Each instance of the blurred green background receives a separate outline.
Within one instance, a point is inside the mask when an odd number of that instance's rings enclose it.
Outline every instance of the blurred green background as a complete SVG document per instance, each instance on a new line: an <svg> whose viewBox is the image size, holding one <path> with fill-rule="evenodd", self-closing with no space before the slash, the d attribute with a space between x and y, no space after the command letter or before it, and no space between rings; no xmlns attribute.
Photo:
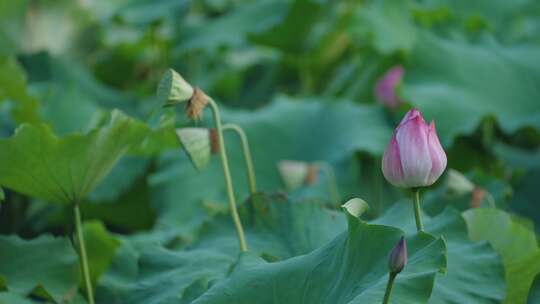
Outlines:
<svg viewBox="0 0 540 304"><path fill-rule="evenodd" d="M525 217L526 226L540 230L540 2L535 0L422 0L396 1L269 0L263 1L222 0L181 1L177 0L47 0L0 0L0 137L9 138L20 123L47 123L57 136L86 131L102 125L114 107L153 129L144 144L131 149L97 188L82 202L85 219L99 221L110 232L128 235L180 247L191 242L206 222L226 209L224 189L218 161L214 159L209 169L196 173L175 139L174 128L190 125L179 109L162 109L155 97L157 83L168 66L174 68L190 83L201 88L222 105L224 120L244 126L251 142L259 188L268 191L285 191L276 166L279 160L324 161L335 169L342 198L363 197L371 206L368 216L374 219L397 200L410 194L390 186L380 172L380 159L392 131L408 108L417 106L427 120L435 120L439 137L448 155L448 167L460 171L501 208ZM60 235L71 220L64 205L52 204L4 189L5 199L0 208L0 232L29 238L48 231ZM454 194L445 175L424 198L425 210L433 215L449 205L464 211L471 207L471 192ZM377 101L373 91L376 81L389 69L400 64L404 69L404 79L396 91L403 103L398 109L389 109ZM235 137L227 137L239 202L247 197L242 157ZM329 201L324 175L315 183L289 193L293 198ZM209 115L196 125L212 125ZM488 205L487 197L479 204Z"/></svg>

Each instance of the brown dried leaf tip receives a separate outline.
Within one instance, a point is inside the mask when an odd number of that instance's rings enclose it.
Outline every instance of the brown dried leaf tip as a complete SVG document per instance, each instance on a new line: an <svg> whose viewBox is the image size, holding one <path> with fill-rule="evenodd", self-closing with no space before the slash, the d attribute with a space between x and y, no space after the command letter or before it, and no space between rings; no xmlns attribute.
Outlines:
<svg viewBox="0 0 540 304"><path fill-rule="evenodd" d="M213 128L209 130L209 134L211 150L211 153L215 155L216 154L219 152L219 143L216 129Z"/></svg>
<svg viewBox="0 0 540 304"><path fill-rule="evenodd" d="M478 187L475 187L471 194L471 206L472 208L476 208L480 207L483 201L485 196L485 192L482 188Z"/></svg>
<svg viewBox="0 0 540 304"><path fill-rule="evenodd" d="M203 91L198 88L194 88L193 96L187 101L185 108L185 113L187 117L193 120L200 120L204 109L208 102L208 97Z"/></svg>
<svg viewBox="0 0 540 304"><path fill-rule="evenodd" d="M307 173L305 179L305 183L308 185L312 185L316 183L318 176L319 167L315 165L309 165L307 169Z"/></svg>

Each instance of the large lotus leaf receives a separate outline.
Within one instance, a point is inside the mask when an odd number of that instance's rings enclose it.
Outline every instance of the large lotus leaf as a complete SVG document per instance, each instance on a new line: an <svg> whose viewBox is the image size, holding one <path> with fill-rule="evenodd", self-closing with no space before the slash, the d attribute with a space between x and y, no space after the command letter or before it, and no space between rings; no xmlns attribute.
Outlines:
<svg viewBox="0 0 540 304"><path fill-rule="evenodd" d="M79 268L77 257L73 249L69 240L65 238L55 238L51 236L46 235L30 240L23 240L16 236L0 236L0 276L5 279L8 290L14 293L25 296L39 288L43 289L45 293L57 302L64 300L68 301L76 295L78 286L77 279Z"/></svg>
<svg viewBox="0 0 540 304"><path fill-rule="evenodd" d="M501 255L506 269L506 278L508 286L505 303L526 303L527 295L530 287L535 276L540 270L540 252L534 231L522 224L522 220L514 218L509 214L501 210L490 208L483 208L479 209L473 209L465 212L464 216L467 222L470 237L474 240L488 240Z"/></svg>
<svg viewBox="0 0 540 304"><path fill-rule="evenodd" d="M34 304L37 302L34 302L24 297L12 292L0 292L0 304Z"/></svg>
<svg viewBox="0 0 540 304"><path fill-rule="evenodd" d="M512 210L534 221L537 234L540 230L540 213L537 207L537 203L540 192L538 185L538 181L540 178L540 149L528 150L504 144L498 143L494 148L494 152L505 164L507 168L514 170L516 178L512 179L514 184L512 197L508 205Z"/></svg>
<svg viewBox="0 0 540 304"><path fill-rule="evenodd" d="M109 124L85 134L72 134L58 139L46 125L34 125L24 124L18 128L13 137L0 140L0 166L3 170L0 174L0 184L6 187L22 193L49 201L67 204L81 201L89 191L93 189L109 171L130 145L140 140L144 129L140 124L117 111L113 111Z"/></svg>
<svg viewBox="0 0 540 304"><path fill-rule="evenodd" d="M506 288L505 284L504 267L500 257L486 242L474 242L469 239L467 228L464 218L455 210L448 208L435 217L431 218L424 214L423 218L426 231L435 235L444 237L448 250L447 258L448 262L446 273L437 277L429 303L498 303L504 299ZM385 224L400 227L409 234L415 233L416 229L411 201L401 201L390 209L380 218L374 221L379 224Z"/></svg>
<svg viewBox="0 0 540 304"><path fill-rule="evenodd" d="M278 262L268 263L250 254L243 254L230 277L214 286L193 303L253 303L254 299L259 303L381 303L388 277L387 258L389 252L404 232L396 228L366 223L348 214L349 220L348 232L340 235L326 245L308 254ZM407 238L409 262L402 273L397 277L392 298L393 303L426 303L431 293L436 273L446 268L445 244L443 240L424 233L420 233Z"/></svg>
<svg viewBox="0 0 540 304"><path fill-rule="evenodd" d="M407 65L402 93L403 97L421 110L427 119L435 119L439 136L443 144L451 143L456 135L472 133L484 116L494 116L502 130L509 133L527 126L540 130L540 92L537 85L540 80L540 66L538 58L540 46L533 44L524 44L513 46L503 46L494 41L473 44L468 42L441 38L423 31L419 36L419 40Z"/></svg>
<svg viewBox="0 0 540 304"><path fill-rule="evenodd" d="M416 28L414 25L412 16L410 12L410 6L409 1L398 1L385 0L381 1L368 1L368 5L360 7L357 14L358 22L355 22L352 30L359 33L361 37L366 36L377 51L383 54L390 55L396 51L403 51L408 52L414 47L416 40Z"/></svg>
<svg viewBox="0 0 540 304"><path fill-rule="evenodd" d="M527 303L530 304L536 304L540 303L540 274L538 274L535 278L532 285L531 289L530 289Z"/></svg>
<svg viewBox="0 0 540 304"><path fill-rule="evenodd" d="M96 188L88 195L87 199L93 201L114 201L119 195L124 193L129 190L131 186L147 172L150 162L148 158L130 156L126 156L119 160L118 162L110 172Z"/></svg>
<svg viewBox="0 0 540 304"><path fill-rule="evenodd" d="M93 14L98 17L105 27L111 26L111 19L117 18L122 21L123 24L127 24L133 26L147 26L152 23L167 18L178 18L184 15L189 7L188 2L169 0L157 2L145 0L146 1L128 1L95 3L89 3L88 5Z"/></svg>
<svg viewBox="0 0 540 304"><path fill-rule="evenodd" d="M281 97L268 106L255 112L223 110L223 121L236 123L243 127L249 139L259 189L271 190L284 188L276 165L280 160L325 161L333 166L340 178L338 182L342 194L353 195L359 190L355 178L356 172L350 158L355 150L362 150L376 154L382 153L392 130L387 126L384 110L377 106L355 105L346 101L338 103L328 103L321 100L312 100L308 102L298 102L294 99ZM191 233L203 223L208 215L202 207L205 202L224 202L226 193L218 159L213 159L204 171L197 173L181 150L162 154L158 162L158 172L150 177L154 199L160 223L185 227L187 235ZM245 164L237 137L233 134L225 133L229 159L238 202L248 195ZM328 198L327 182L323 174L314 187L319 198Z"/></svg>
<svg viewBox="0 0 540 304"><path fill-rule="evenodd" d="M98 303L124 304L156 304L189 303L192 298L198 295L208 288L209 283L224 276L235 259L226 254L213 250L201 249L186 251L173 251L160 247L148 249L139 252L126 242L120 249L109 270L103 277L96 291L96 296Z"/></svg>
<svg viewBox="0 0 540 304"><path fill-rule="evenodd" d="M300 0L296 0L291 2L285 15L280 22L263 32L256 34L250 35L251 40L258 44L275 48L290 55L301 55L308 52L308 48L306 44L311 43L310 38L316 24L322 21L322 15L329 5L328 1ZM280 1L274 1L276 4Z"/></svg>
<svg viewBox="0 0 540 304"><path fill-rule="evenodd" d="M472 35L482 33L495 33L499 39L506 42L513 42L521 40L530 41L531 38L538 37L538 32L533 25L537 17L538 7L538 3L533 0L519 0L515 1L495 0L478 0L474 1L460 0L429 0L425 1L421 1L421 8L417 6L416 17L428 24L430 19L438 25L439 31L442 24L448 25L447 30L455 35L456 33ZM428 17L430 11L433 18Z"/></svg>
<svg viewBox="0 0 540 304"><path fill-rule="evenodd" d="M132 116L137 117L136 104L129 95L113 89L97 81L89 71L74 61L61 57L55 57L45 53L38 53L21 57L20 61L28 73L30 88L41 100L39 114L41 120L49 125L56 135L64 135L76 132L86 132L95 126L95 124L104 118L110 109L116 108Z"/></svg>
<svg viewBox="0 0 540 304"><path fill-rule="evenodd" d="M24 25L24 15L29 1L2 1L0 4L0 55L13 55L18 49Z"/></svg>
<svg viewBox="0 0 540 304"><path fill-rule="evenodd" d="M14 120L18 122L35 122L39 121L37 113L38 102L36 98L32 96L27 92L26 83L26 76L21 68L14 59L0 56L0 102L5 102L5 100L14 103L11 107L11 115Z"/></svg>
<svg viewBox="0 0 540 304"><path fill-rule="evenodd" d="M88 260L90 266L91 278L95 285L98 279L107 269L111 263L117 249L120 245L120 242L108 233L103 224L97 221L84 222L83 228L86 245L87 248ZM83 282L82 276L80 276L79 281Z"/></svg>
<svg viewBox="0 0 540 304"><path fill-rule="evenodd" d="M146 235L142 234L126 237L109 270L102 278L98 291L98 297L117 303L173 303L179 299L188 302L208 289L212 280L225 277L230 265L236 260L239 250L235 232L229 213L225 212L203 226L196 242L179 252L171 249L176 247L174 232L155 230ZM276 260L307 253L325 244L345 229L345 221L337 212L328 210L320 204L312 202L298 203L288 201L281 196L258 195L251 203L253 208L246 204L239 206L250 252L261 255L268 259Z"/></svg>
<svg viewBox="0 0 540 304"><path fill-rule="evenodd" d="M197 49L201 49L207 51L212 51L221 46L232 47L238 47L247 44L247 34L261 32L273 26L281 20L286 13L287 7L287 3L283 1L264 1L247 4L220 17L189 27L189 31L185 33L181 44L179 44L178 51L182 52Z"/></svg>
<svg viewBox="0 0 540 304"><path fill-rule="evenodd" d="M133 184L120 195L112 200L101 201L86 201L81 204L81 211L86 219L94 219L99 220L106 224L111 229L123 231L131 231L148 229L152 228L155 221L155 211L152 209L150 195L145 174L133 182ZM57 219L61 222L65 217Z"/></svg>
<svg viewBox="0 0 540 304"><path fill-rule="evenodd" d="M297 202L289 200L284 195L274 195L258 194L246 204L241 205L239 210L244 228L248 245L250 251L271 260L280 260L308 253L317 248L321 247L341 233L346 227L346 222L338 212L329 209L314 201L305 201ZM228 254L234 258L238 253L238 243L234 226L228 212L224 214L217 216L211 221L204 225L195 242L188 248L199 248L210 249Z"/></svg>
<svg viewBox="0 0 540 304"><path fill-rule="evenodd" d="M81 303L77 287L83 283L76 252L67 238L56 238L49 236L43 236L30 240L23 240L15 236L0 237L0 278L4 279L8 290L21 295L28 295L32 293L40 297L50 298L62 303ZM88 222L83 225L92 279L95 283L100 276L109 266L119 244L104 228L100 222Z"/></svg>

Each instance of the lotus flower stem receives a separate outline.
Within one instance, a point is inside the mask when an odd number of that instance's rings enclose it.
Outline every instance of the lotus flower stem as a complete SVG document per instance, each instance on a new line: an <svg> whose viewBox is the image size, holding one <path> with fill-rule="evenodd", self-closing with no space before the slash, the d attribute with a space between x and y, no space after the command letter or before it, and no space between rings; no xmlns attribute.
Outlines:
<svg viewBox="0 0 540 304"><path fill-rule="evenodd" d="M490 192L486 190L486 198L488 203L491 209L492 208L496 208L496 205L495 200L493 196Z"/></svg>
<svg viewBox="0 0 540 304"><path fill-rule="evenodd" d="M253 163L249 145L248 139L243 129L239 126L235 124L228 123L223 125L223 131L230 130L236 132L240 139L245 161L246 165L247 174L248 180L248 185L251 196L252 195L256 194L257 190L256 189L256 179L255 177Z"/></svg>
<svg viewBox="0 0 540 304"><path fill-rule="evenodd" d="M391 294L395 279L397 275L397 273L390 273L389 276L383 301L382 303L384 304L388 304L390 299Z"/></svg>
<svg viewBox="0 0 540 304"><path fill-rule="evenodd" d="M228 161L226 153L226 149L223 137L223 128L221 122L220 114L218 106L212 98L208 98L208 102L211 108L214 120L217 136L219 147L219 151L220 157L222 164L229 202L229 206L232 218L235 225L236 230L240 248L241 251L247 251L247 247L244 233L243 229L237 209L236 204L235 196L233 190L232 178L230 173Z"/></svg>
<svg viewBox="0 0 540 304"><path fill-rule="evenodd" d="M77 237L79 260L81 267L87 295L87 299L89 304L94 304L93 290L92 285L89 267L86 249L81 218L80 208L78 203L75 203L74 205L75 225Z"/></svg>
<svg viewBox="0 0 540 304"><path fill-rule="evenodd" d="M330 198L334 204L335 203L339 208L341 205L341 200L339 194L336 177L333 169L329 164L325 162L320 161L315 163L325 174L327 178L330 197Z"/></svg>
<svg viewBox="0 0 540 304"><path fill-rule="evenodd" d="M424 229L421 217L420 197L420 190L418 189L413 189L414 195L413 201L414 207L415 218L416 222L417 231L424 231Z"/></svg>

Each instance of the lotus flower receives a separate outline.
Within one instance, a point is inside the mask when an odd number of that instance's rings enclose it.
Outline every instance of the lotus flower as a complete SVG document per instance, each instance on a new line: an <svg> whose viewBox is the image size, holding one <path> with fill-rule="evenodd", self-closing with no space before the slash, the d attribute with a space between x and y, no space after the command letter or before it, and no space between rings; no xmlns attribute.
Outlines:
<svg viewBox="0 0 540 304"><path fill-rule="evenodd" d="M441 175L446 167L447 161L446 155L438 139L433 120L428 126L418 110L412 109L406 115L396 129L384 153L382 161L382 170L385 177L391 184L400 187L412 188L432 185Z"/></svg>
<svg viewBox="0 0 540 304"><path fill-rule="evenodd" d="M407 248L406 243L404 237L403 236L393 248L389 255L388 262L389 272L393 274L400 273L407 264Z"/></svg>
<svg viewBox="0 0 540 304"><path fill-rule="evenodd" d="M404 73L403 66L395 66L389 70L380 78L378 80L375 87L375 95L378 101L384 105L390 108L396 108L402 102L399 98L396 93L397 88L401 81Z"/></svg>

